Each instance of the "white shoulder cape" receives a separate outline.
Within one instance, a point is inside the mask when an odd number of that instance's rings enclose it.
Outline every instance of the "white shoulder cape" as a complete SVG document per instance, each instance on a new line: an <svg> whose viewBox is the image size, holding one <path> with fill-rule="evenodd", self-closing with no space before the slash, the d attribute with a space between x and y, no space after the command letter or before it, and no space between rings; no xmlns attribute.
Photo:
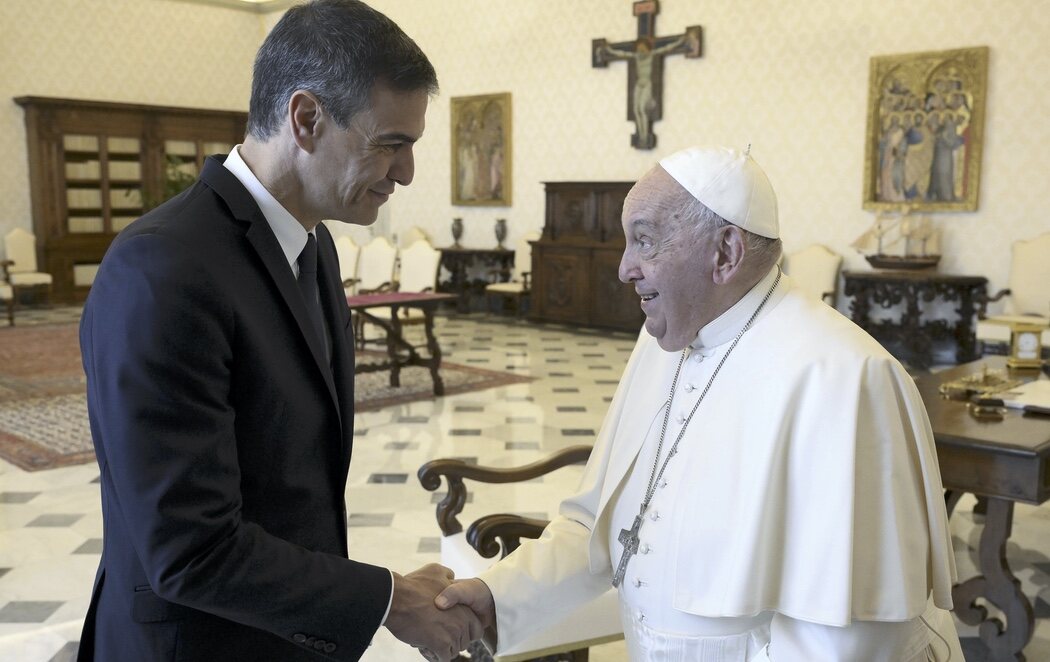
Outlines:
<svg viewBox="0 0 1050 662"><path fill-rule="evenodd" d="M685 454L689 487L683 487L672 514L677 538L675 608L705 617L746 616L771 609L793 618L841 627L858 620L905 621L922 615L931 592L936 606L950 610L955 568L931 426L912 378L881 346L842 315L798 290L786 279L731 355L696 415L682 444L699 444L703 451ZM643 329L599 434L578 494L564 501L556 518L538 541L531 541L481 576L496 598L500 647L555 622L578 605L601 594L610 585L611 567L608 546L611 505L651 426L658 425L679 354L664 352Z"/></svg>

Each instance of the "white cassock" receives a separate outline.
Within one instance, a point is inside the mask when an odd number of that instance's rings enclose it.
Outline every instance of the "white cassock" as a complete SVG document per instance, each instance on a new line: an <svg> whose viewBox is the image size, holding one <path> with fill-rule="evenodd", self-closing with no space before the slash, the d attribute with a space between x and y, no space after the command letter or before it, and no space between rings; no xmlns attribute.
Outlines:
<svg viewBox="0 0 1050 662"><path fill-rule="evenodd" d="M655 492L640 530L640 552L631 559L619 596L631 660L739 662L840 660L893 661L963 659L950 610L955 568L932 432L922 401L908 373L881 346L842 315L797 289L786 275L712 383ZM651 474L668 396L681 353L666 353L643 329L603 424L577 495L566 500L544 534L480 575L494 595L500 649L551 625L608 588L623 550L617 536L637 515ZM733 307L701 330L686 354L660 457L661 463L723 356L773 284L776 268Z"/></svg>

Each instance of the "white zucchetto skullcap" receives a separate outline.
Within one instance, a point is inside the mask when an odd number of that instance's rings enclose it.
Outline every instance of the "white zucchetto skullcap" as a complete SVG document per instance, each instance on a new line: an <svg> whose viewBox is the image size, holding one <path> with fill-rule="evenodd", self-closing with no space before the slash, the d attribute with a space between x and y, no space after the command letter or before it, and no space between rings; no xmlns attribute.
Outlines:
<svg viewBox="0 0 1050 662"><path fill-rule="evenodd" d="M776 195L766 175L748 153L729 148L703 148L695 147L680 151L661 160L659 165L697 200L729 222L745 230L769 238L779 238L779 228Z"/></svg>

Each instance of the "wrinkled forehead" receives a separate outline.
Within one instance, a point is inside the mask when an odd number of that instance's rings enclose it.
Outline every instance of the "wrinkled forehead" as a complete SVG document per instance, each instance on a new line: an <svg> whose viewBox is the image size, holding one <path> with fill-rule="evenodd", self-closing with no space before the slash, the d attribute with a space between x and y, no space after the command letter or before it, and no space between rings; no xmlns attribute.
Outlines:
<svg viewBox="0 0 1050 662"><path fill-rule="evenodd" d="M658 164L639 180L631 189L625 199L622 220L624 228L635 222L644 221L653 225L659 225L680 219L686 211L691 208L695 201L689 192L685 189Z"/></svg>

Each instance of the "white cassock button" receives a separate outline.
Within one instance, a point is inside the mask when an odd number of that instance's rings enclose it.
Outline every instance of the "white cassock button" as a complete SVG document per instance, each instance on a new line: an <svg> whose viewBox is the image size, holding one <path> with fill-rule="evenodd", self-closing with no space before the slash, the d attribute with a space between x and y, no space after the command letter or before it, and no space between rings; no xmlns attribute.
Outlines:
<svg viewBox="0 0 1050 662"><path fill-rule="evenodd" d="M639 611L637 617L640 622L645 620L646 616L643 611Z"/></svg>
<svg viewBox="0 0 1050 662"><path fill-rule="evenodd" d="M678 424L683 424L686 420L686 416L682 414L680 414L676 416L676 420Z"/></svg>
<svg viewBox="0 0 1050 662"><path fill-rule="evenodd" d="M665 488L668 486L668 482L666 479L662 479L660 486L661 488Z"/></svg>
<svg viewBox="0 0 1050 662"><path fill-rule="evenodd" d="M650 515L650 517L652 521L656 521L660 519L660 517L659 512L654 510Z"/></svg>
<svg viewBox="0 0 1050 662"><path fill-rule="evenodd" d="M640 579L636 578L633 583L636 588L639 588L646 585L648 584Z"/></svg>
<svg viewBox="0 0 1050 662"><path fill-rule="evenodd" d="M690 383L685 385L685 389L687 393L689 393L693 392L696 388L695 384Z"/></svg>
<svg viewBox="0 0 1050 662"><path fill-rule="evenodd" d="M696 353L695 355L694 353L694 361L698 363L700 363L704 360L704 356L700 353Z"/></svg>
<svg viewBox="0 0 1050 662"><path fill-rule="evenodd" d="M647 554L650 552L651 548L649 544L644 544L640 550L642 554Z"/></svg>

